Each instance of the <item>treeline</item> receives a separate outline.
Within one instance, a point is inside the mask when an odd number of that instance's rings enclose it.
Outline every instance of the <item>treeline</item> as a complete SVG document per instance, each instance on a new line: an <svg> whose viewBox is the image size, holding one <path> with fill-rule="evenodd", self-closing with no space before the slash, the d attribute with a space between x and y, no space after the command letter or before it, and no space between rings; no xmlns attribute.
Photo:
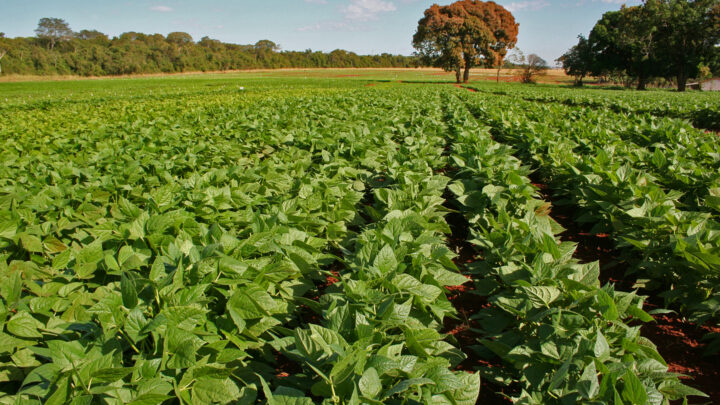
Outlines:
<svg viewBox="0 0 720 405"><path fill-rule="evenodd" d="M2 74L98 76L149 73L160 73L270 68L323 68L408 67L415 66L415 58L384 53L380 55L360 55L342 50L337 50L327 53L316 51L280 51L276 44L268 40L262 40L253 45L241 45L225 43L205 37L196 42L188 33L176 32L167 35L130 32L111 38L101 32L85 30L73 33L62 19L42 19L36 31L38 37L18 38L6 38L0 32L0 55L7 52L0 61Z"/></svg>
<svg viewBox="0 0 720 405"><path fill-rule="evenodd" d="M641 90L654 81L674 83L679 91L684 91L690 78L701 79L720 73L720 0L645 0L642 5L631 7L624 6L619 10L605 13L595 25L587 38L580 36L578 43L558 59L568 74L575 76L577 84L582 85L583 77L594 76L607 81L620 82L629 86L634 84Z"/></svg>

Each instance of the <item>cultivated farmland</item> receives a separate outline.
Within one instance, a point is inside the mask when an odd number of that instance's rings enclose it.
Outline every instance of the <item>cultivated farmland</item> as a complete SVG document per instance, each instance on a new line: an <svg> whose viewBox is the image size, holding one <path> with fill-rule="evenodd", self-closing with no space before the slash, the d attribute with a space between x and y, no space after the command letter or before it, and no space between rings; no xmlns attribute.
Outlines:
<svg viewBox="0 0 720 405"><path fill-rule="evenodd" d="M720 173L720 97L712 94L586 90L473 82L461 89L425 71L356 71L350 78L303 71L290 74L261 73L46 83L0 83L0 323L0 403L155 404L256 403L279 404L357 404L594 403L661 404L673 400L706 401L702 388L717 399L717 387L697 382L717 374L720 343ZM662 357L687 348L669 347L649 327L668 316L707 338L691 347L702 365L695 382Z"/></svg>

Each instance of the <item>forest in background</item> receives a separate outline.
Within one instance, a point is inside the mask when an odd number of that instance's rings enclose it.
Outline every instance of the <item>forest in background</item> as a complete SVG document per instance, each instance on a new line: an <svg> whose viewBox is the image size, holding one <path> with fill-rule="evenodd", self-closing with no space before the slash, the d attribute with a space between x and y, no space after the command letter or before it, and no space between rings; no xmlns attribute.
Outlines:
<svg viewBox="0 0 720 405"><path fill-rule="evenodd" d="M385 53L378 55L362 55L338 49L328 53L317 51L281 51L278 45L269 40L262 40L252 45L229 44L205 36L197 42L188 34L183 32L174 32L167 35L128 32L112 38L98 31L88 30L73 32L64 20L53 18L40 19L36 37L5 38L4 34L0 33L0 55L4 55L0 61L2 74L34 75L68 75L95 76L156 73L272 68L353 68L376 67L411 67L416 65L416 58Z"/></svg>

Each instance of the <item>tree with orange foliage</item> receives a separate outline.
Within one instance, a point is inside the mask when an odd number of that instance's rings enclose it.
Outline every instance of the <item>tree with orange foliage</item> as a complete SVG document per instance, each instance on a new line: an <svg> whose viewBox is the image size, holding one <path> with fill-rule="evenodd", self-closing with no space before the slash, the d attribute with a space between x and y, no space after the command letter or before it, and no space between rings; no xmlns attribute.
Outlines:
<svg viewBox="0 0 720 405"><path fill-rule="evenodd" d="M508 50L514 47L517 40L518 26L512 14L503 7L492 1L485 2L477 0L461 0L446 6L433 5L425 11L424 16L418 23L418 27L413 39L413 45L418 51L417 53L425 63L442 68L448 71L456 71L456 82L468 82L470 69L474 66L496 66L501 64Z"/></svg>

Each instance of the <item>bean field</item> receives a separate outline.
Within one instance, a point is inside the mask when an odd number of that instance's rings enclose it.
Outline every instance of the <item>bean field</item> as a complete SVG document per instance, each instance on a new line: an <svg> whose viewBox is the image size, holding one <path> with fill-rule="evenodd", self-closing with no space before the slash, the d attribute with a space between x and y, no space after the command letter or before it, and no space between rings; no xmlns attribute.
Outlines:
<svg viewBox="0 0 720 405"><path fill-rule="evenodd" d="M698 403L720 401L714 378L720 376L720 95L708 93L642 92L478 82L456 87L441 77L412 71L360 72L340 78L313 72L213 75L0 84L0 403L9 404L506 404L664 404L677 400ZM658 333L670 320L685 332L679 344ZM696 368L680 367L681 358L697 361Z"/></svg>

